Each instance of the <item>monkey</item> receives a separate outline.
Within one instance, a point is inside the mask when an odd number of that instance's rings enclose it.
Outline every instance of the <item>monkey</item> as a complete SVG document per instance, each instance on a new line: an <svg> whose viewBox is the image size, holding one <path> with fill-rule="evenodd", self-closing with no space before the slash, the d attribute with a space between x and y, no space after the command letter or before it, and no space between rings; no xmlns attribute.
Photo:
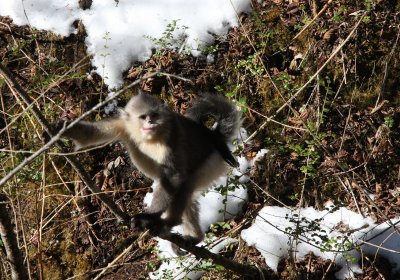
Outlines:
<svg viewBox="0 0 400 280"><path fill-rule="evenodd" d="M187 111L185 116L171 110L157 98L146 93L140 92L129 100L125 107L121 109L117 117L94 122L81 121L64 132L62 136L72 140L76 150L116 141L122 142L128 153L133 164L145 175L154 181L156 185L151 203L144 212L134 215L131 221L131 227L142 230L149 229L151 234L161 236L173 227L182 223L185 241L196 244L203 240L204 234L200 227L197 199L199 193L208 188L215 179L227 172L228 165L237 166L237 162L226 144L233 139L240 125L240 113L234 104L221 95L209 94L202 94ZM210 117L214 118L217 124L214 129L208 128L203 122ZM173 246L174 251L179 255L183 254L179 248Z"/></svg>

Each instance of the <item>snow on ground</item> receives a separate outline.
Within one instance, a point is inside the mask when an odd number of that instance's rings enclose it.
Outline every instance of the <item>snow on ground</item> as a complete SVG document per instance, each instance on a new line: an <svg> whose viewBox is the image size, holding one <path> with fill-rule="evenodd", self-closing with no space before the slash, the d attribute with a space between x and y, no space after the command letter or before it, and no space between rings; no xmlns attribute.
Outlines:
<svg viewBox="0 0 400 280"><path fill-rule="evenodd" d="M161 38L166 30L168 24L177 21L174 35L184 35L186 45L195 55L199 54L198 49L214 40L211 34L224 35L229 28L238 25L237 13L249 11L250 7L250 0L168 0L119 0L118 4L114 1L94 0L90 10L81 10L78 6L78 0L1 0L0 15L9 15L17 25L29 24L33 27L50 31L65 36L77 31L71 26L75 20L81 19L88 35L86 42L89 54L93 56L91 64L97 68L97 73L103 77L111 89L123 85L122 72L128 69L136 61L145 61L150 57L152 48L157 47L154 41L148 38Z"/></svg>
<svg viewBox="0 0 400 280"><path fill-rule="evenodd" d="M312 208L305 208L293 210L281 207L267 206L261 210L254 224L249 228L242 231L241 235L248 245L256 247L265 259L267 265L276 271L280 260L288 256L292 252L296 252L296 258L303 258L309 251L327 260L333 260L341 269L335 275L338 279L353 278L355 274L359 274L363 272L358 262L361 257L360 251L352 250L342 253L332 251L345 251L359 245L361 246L361 253L373 256L378 253L389 260L396 270L400 270L400 227L398 223L396 230L387 223L377 225L371 218L366 218L343 207L337 208L331 206L329 210L319 211ZM297 241L290 233L301 232ZM392 225L400 222L400 218L392 221Z"/></svg>

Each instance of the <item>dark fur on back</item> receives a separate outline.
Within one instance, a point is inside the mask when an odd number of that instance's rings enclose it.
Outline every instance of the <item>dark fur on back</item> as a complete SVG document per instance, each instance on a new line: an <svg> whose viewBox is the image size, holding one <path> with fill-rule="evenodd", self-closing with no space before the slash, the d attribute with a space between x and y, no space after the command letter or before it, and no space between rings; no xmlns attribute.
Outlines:
<svg viewBox="0 0 400 280"><path fill-rule="evenodd" d="M216 150L220 149L216 144L224 139L218 139L218 135L203 125L188 118L182 116L174 112L175 116L174 125L171 126L172 131L171 131L168 145L176 152L170 155L176 157L174 161L179 161L179 166L184 166L188 173L192 172L202 165L205 160Z"/></svg>
<svg viewBox="0 0 400 280"><path fill-rule="evenodd" d="M236 108L236 106L232 103L227 101L225 97L216 94L204 93L193 104L186 112L187 117L195 121L200 123L204 123L209 115L215 118L217 122L217 126L215 130L216 131L221 134L225 141L226 142L230 141L236 134L240 124L240 112Z"/></svg>

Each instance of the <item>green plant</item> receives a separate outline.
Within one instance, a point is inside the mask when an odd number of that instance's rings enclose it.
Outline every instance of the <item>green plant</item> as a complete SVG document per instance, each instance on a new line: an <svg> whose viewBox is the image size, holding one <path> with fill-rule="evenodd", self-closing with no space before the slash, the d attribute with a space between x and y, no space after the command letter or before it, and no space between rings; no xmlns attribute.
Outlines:
<svg viewBox="0 0 400 280"><path fill-rule="evenodd" d="M289 148L296 154L294 155L299 157L302 164L300 167L300 171L305 175L304 181L307 178L313 178L316 176L317 164L318 163L321 156L318 150L317 151L315 145L312 140L311 142L290 145Z"/></svg>
<svg viewBox="0 0 400 280"><path fill-rule="evenodd" d="M155 56L161 55L166 50L172 50L177 51L181 50L182 53L187 53L191 50L185 43L187 36L185 33L188 28L187 26L181 25L178 24L179 20L173 20L169 23L168 23L165 30L159 38L154 37L150 36L144 36L145 38L150 40L154 45L156 50Z"/></svg>
<svg viewBox="0 0 400 280"><path fill-rule="evenodd" d="M393 117L391 116L386 116L388 117L384 117L384 122L389 128L393 128L394 126L394 122L395 122Z"/></svg>
<svg viewBox="0 0 400 280"><path fill-rule="evenodd" d="M258 58L258 56L255 52L255 54L250 55L246 58L238 61L235 67L237 71L243 71L245 75L247 71L254 77L258 77L262 76L265 72L264 66L261 64Z"/></svg>
<svg viewBox="0 0 400 280"><path fill-rule="evenodd" d="M108 51L108 43L111 39L110 34L110 32L106 32L104 36L103 35L104 44L103 46L104 50L100 53L100 57L104 58L103 59L103 61L101 64L102 71L102 75L101 75L103 78L101 82L100 89L100 97L99 102L103 101L102 100L103 94L102 90L104 85L104 80L108 79L108 76L106 72L105 73L106 61L107 57L111 54ZM96 118L100 117L99 116L100 112L99 110L98 115Z"/></svg>
<svg viewBox="0 0 400 280"><path fill-rule="evenodd" d="M213 45L205 46L203 47L201 51L202 53L206 55L215 53L217 52L219 48L219 44L211 44Z"/></svg>
<svg viewBox="0 0 400 280"><path fill-rule="evenodd" d="M241 112L246 113L248 109L247 96L241 95L239 95L240 86L238 85L232 85L228 84L224 86L226 87L220 85L216 85L214 88L217 92L224 95L230 99L235 101L237 105L241 107Z"/></svg>
<svg viewBox="0 0 400 280"><path fill-rule="evenodd" d="M294 226L289 226L284 229L288 236L288 244L292 246L292 244L300 242L306 242L313 246L318 247L323 252L332 252L341 254L349 261L358 261L351 255L351 251L355 249L355 244L350 240L348 236L343 234L341 235L330 236L330 232L323 228L321 224L323 222L323 218L309 219L303 216L299 213L294 213L290 215L286 214L285 218ZM337 206L329 209L329 213L335 212L338 208Z"/></svg>
<svg viewBox="0 0 400 280"><path fill-rule="evenodd" d="M283 73L279 76L274 78L274 81L281 85L285 91L290 94L294 92L296 90L295 85L292 81L290 76L287 72Z"/></svg>
<svg viewBox="0 0 400 280"><path fill-rule="evenodd" d="M367 15L365 17L364 15L362 22L363 20L363 23L367 24L371 22L371 17Z"/></svg>
<svg viewBox="0 0 400 280"><path fill-rule="evenodd" d="M337 10L335 10L334 14L331 19L334 22L338 23L342 21L342 17L347 13L347 10L346 6L341 5Z"/></svg>
<svg viewBox="0 0 400 280"><path fill-rule="evenodd" d="M215 223L210 226L210 230L215 233L216 232L220 231L221 230L227 230L231 229L231 225L229 223L225 222L218 222L216 223Z"/></svg>

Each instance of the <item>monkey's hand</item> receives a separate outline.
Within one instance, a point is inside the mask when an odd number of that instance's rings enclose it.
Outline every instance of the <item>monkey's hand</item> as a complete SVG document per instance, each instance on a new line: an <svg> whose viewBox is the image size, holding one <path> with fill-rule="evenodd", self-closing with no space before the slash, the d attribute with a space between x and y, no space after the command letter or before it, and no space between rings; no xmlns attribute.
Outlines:
<svg viewBox="0 0 400 280"><path fill-rule="evenodd" d="M63 128L68 125L68 123L67 121L63 121L63 122L60 121L54 124L51 124L50 128L53 135L55 135ZM51 138L47 131L43 131L42 134L42 142L44 145L48 143L51 139Z"/></svg>
<svg viewBox="0 0 400 280"><path fill-rule="evenodd" d="M68 111L62 113L56 123L51 124L50 129L53 135L57 134L62 128L66 126L76 117L72 112L68 110ZM47 144L49 142L51 138L47 131L43 131L42 136L42 140L43 144Z"/></svg>
<svg viewBox="0 0 400 280"><path fill-rule="evenodd" d="M165 233L169 233L173 225L169 225L169 223L165 220L161 218L161 213L142 213L134 216L131 220L131 228L134 229L144 230L147 229L149 230L151 235L156 236L160 236L160 237Z"/></svg>

